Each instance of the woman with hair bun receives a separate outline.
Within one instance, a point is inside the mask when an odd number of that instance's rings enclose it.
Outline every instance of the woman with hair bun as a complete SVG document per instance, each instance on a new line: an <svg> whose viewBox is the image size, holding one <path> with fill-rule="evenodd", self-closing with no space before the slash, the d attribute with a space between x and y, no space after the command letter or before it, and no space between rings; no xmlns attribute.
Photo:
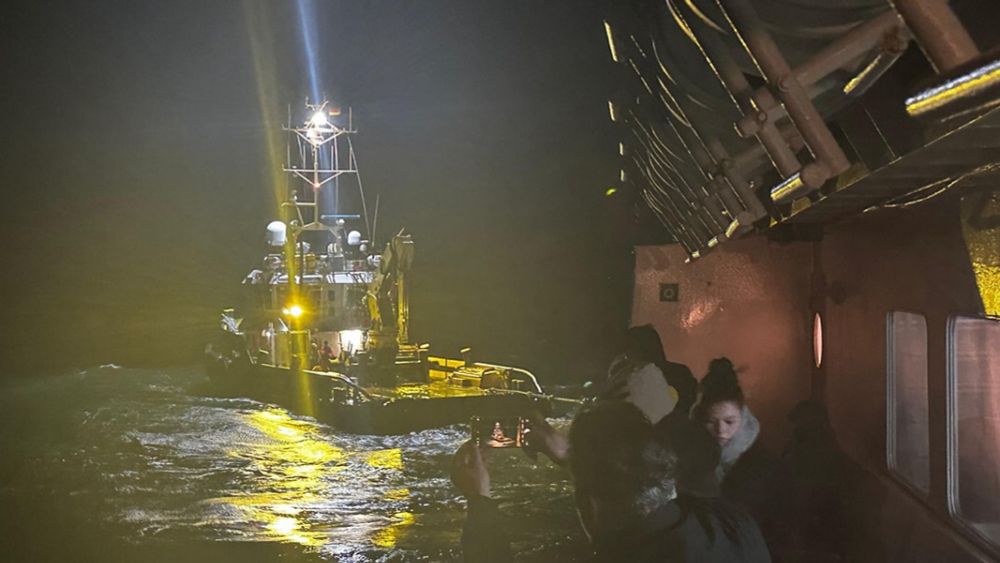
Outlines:
<svg viewBox="0 0 1000 563"><path fill-rule="evenodd" d="M768 453L759 439L760 424L747 405L732 362L726 358L718 358L710 362L708 374L699 383L698 401L692 409L692 419L703 426L717 441L721 449L721 459L716 471L723 497L745 507L757 520L766 538L770 541L768 530L773 520L775 501L773 476L777 465L776 460Z"/></svg>

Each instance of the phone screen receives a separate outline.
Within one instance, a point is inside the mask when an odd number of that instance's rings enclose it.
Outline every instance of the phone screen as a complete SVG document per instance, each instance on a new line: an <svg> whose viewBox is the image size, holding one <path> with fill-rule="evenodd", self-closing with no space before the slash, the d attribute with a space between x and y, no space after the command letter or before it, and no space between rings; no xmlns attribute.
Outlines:
<svg viewBox="0 0 1000 563"><path fill-rule="evenodd" d="M525 431L529 425L527 419L516 417L487 418L473 417L469 423L473 441L479 446L497 448L520 448L525 446Z"/></svg>

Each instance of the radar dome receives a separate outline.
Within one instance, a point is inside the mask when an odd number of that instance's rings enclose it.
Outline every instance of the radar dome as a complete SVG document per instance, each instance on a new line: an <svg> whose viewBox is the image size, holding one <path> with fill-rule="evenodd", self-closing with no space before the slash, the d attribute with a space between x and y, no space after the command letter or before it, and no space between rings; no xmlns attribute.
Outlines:
<svg viewBox="0 0 1000 563"><path fill-rule="evenodd" d="M350 231L348 235L347 240L348 245L352 246L356 246L360 245L362 240L360 231Z"/></svg>
<svg viewBox="0 0 1000 563"><path fill-rule="evenodd" d="M286 234L287 226L281 221L272 221L267 226L267 243L271 246L279 247L284 245L286 241Z"/></svg>

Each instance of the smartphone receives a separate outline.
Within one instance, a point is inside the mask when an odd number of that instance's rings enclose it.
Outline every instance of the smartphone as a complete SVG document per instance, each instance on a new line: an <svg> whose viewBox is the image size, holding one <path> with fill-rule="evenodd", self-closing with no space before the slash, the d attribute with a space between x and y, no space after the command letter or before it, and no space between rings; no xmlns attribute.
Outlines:
<svg viewBox="0 0 1000 563"><path fill-rule="evenodd" d="M478 446L496 448L523 448L526 444L526 431L529 427L528 419L517 417L490 417L486 418L472 417L470 424L471 437L474 443Z"/></svg>

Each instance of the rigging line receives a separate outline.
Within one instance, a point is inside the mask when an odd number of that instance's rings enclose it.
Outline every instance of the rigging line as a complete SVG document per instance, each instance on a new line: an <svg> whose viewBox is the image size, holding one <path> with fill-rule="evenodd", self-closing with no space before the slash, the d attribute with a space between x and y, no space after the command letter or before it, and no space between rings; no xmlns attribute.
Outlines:
<svg viewBox="0 0 1000 563"><path fill-rule="evenodd" d="M687 222L682 214L676 207L669 197L664 199L667 201L665 205L646 190L640 190L640 194L651 209L661 215L661 220L665 223L672 222L683 228ZM645 171L636 163L641 175L646 176ZM668 218L664 217L667 215L671 216Z"/></svg>
<svg viewBox="0 0 1000 563"><path fill-rule="evenodd" d="M704 230L709 233L715 232L712 226L707 223L705 217L698 211L703 208L697 206L680 192L680 190L675 189L677 194L680 195L686 205L684 208L687 212L685 215L691 223L696 222L701 225ZM646 171L648 175L656 169L650 169L647 164ZM674 203L672 198L668 197L667 199ZM669 183L661 177L662 180L669 185Z"/></svg>
<svg viewBox="0 0 1000 563"><path fill-rule="evenodd" d="M706 147L704 141L698 131L687 117L680 104L664 83L658 78L657 80L664 94L668 96L677 107L679 113L678 120L688 129L692 132L697 141L701 144L704 149L708 152ZM685 95L686 98L695 102L707 109L711 109L693 99L689 96ZM690 154L690 147L685 146ZM677 133L679 138L679 133Z"/></svg>
<svg viewBox="0 0 1000 563"><path fill-rule="evenodd" d="M650 36L650 41L653 53L656 60L661 71L667 79L676 84L676 82L666 67L663 63L659 55L656 41L654 37Z"/></svg>
<svg viewBox="0 0 1000 563"><path fill-rule="evenodd" d="M659 94L654 94L653 90L640 70L632 57L628 57L629 64L649 95L654 101L658 101L674 118L690 126L686 118L674 108ZM659 77L656 77L657 81L662 89L666 89ZM644 56L644 59L649 59ZM670 97L673 98L672 94Z"/></svg>
<svg viewBox="0 0 1000 563"><path fill-rule="evenodd" d="M656 78L657 83L660 87L659 97L661 102L668 110L672 114L687 127L691 128L692 126L690 121L687 117L676 98L660 77ZM662 97L665 94L667 98Z"/></svg>
<svg viewBox="0 0 1000 563"><path fill-rule="evenodd" d="M656 143L669 153L677 163L684 164L687 159L684 158L672 150L669 150L670 148L668 144L661 139L657 131L655 126L651 125L649 128L650 132L654 139Z"/></svg>
<svg viewBox="0 0 1000 563"><path fill-rule="evenodd" d="M698 172L699 177L704 181L709 181L709 176L705 170L697 160L694 155L693 151L687 140L681 135L676 125L672 121L669 125L671 131L679 144L683 147L687 157L686 162L694 167ZM694 139L698 139L696 135Z"/></svg>
<svg viewBox="0 0 1000 563"><path fill-rule="evenodd" d="M347 135L348 146L349 150L349 157L354 163L354 169L356 178L358 183L366 229L371 239L373 236L371 229L364 191L360 172L356 156L353 147L353 142L350 135Z"/></svg>
<svg viewBox="0 0 1000 563"><path fill-rule="evenodd" d="M660 97L661 101L673 115L688 127L692 127L690 123L673 94L658 75L656 78L661 90L669 97L670 102ZM661 71L667 78L670 82L676 84L676 82L673 78L667 71L660 59L657 50L656 43L651 39L653 47L653 52Z"/></svg>
<svg viewBox="0 0 1000 563"><path fill-rule="evenodd" d="M687 234L683 227L674 220L670 218L661 210L655 207L648 193L642 191L640 195L644 200L662 226L670 233L670 235L684 247L686 251L690 252L690 243L685 238Z"/></svg>
<svg viewBox="0 0 1000 563"><path fill-rule="evenodd" d="M644 87L648 93L652 96L653 92L651 88L632 58L630 57L628 58L629 64Z"/></svg>
<svg viewBox="0 0 1000 563"><path fill-rule="evenodd" d="M651 146L652 142L650 136L645 134L645 140L637 134L635 129L631 130L637 141L647 153L649 153L655 158L657 162L667 166L669 165L663 163L664 157Z"/></svg>
<svg viewBox="0 0 1000 563"><path fill-rule="evenodd" d="M670 226L677 223L675 219L668 217L668 214L662 209L658 205L648 192L644 190L639 193L640 195L647 205L662 224L663 225L672 230L679 227Z"/></svg>
<svg viewBox="0 0 1000 563"><path fill-rule="evenodd" d="M629 36L633 44L636 48L639 53L644 59L648 58L645 52L642 47L639 43L634 34L630 34Z"/></svg>
<svg viewBox="0 0 1000 563"><path fill-rule="evenodd" d="M650 146L640 138L636 137L639 143L645 151L648 160L653 161L657 164L659 164L665 168L668 168L668 166L662 164L656 157L657 156ZM671 184L665 179L663 179L666 183ZM676 191L676 186L671 185Z"/></svg>
<svg viewBox="0 0 1000 563"><path fill-rule="evenodd" d="M648 162L643 161L639 169L643 172L649 184L657 188L678 212L680 215L689 215L680 211L682 209L693 212L693 208L688 200L682 195L678 189L649 166ZM661 184L673 188L672 192L680 196L685 205L679 206L672 196L670 195L671 191L664 190Z"/></svg>
<svg viewBox="0 0 1000 563"><path fill-rule="evenodd" d="M685 247L696 247L698 237L693 231L691 222L689 218L679 211L669 198L665 198L667 205L661 205L659 200L646 190L641 190L640 194L652 211L656 214L663 225L673 231L676 236L679 232L685 239Z"/></svg>
<svg viewBox="0 0 1000 563"><path fill-rule="evenodd" d="M687 222L686 218L688 214L683 211L677 204L667 191L663 190L652 176L651 172L646 166L636 162L636 166L640 173L646 180L647 185L661 196L656 198L658 202L662 202L668 207L675 219L683 223ZM647 193L649 190L645 190Z"/></svg>
<svg viewBox="0 0 1000 563"><path fill-rule="evenodd" d="M656 97L672 116L675 120L679 121L687 127L690 128L691 124L679 109L679 108L675 110L663 95L662 93L658 93ZM657 77L657 80L662 87L662 83Z"/></svg>
<svg viewBox="0 0 1000 563"><path fill-rule="evenodd" d="M685 159L680 156L676 153L659 138L654 126L644 127L635 115L631 114L634 120L641 130L651 145L658 149L656 152L666 166L672 161L682 165L685 164Z"/></svg>
<svg viewBox="0 0 1000 563"><path fill-rule="evenodd" d="M632 120L644 134L651 144L657 144L653 139L653 138L646 126L644 126L639 118L629 109L629 114L632 118ZM683 162L683 159L681 158L667 147L661 141L658 145L662 152L664 152L668 154L678 161ZM648 128L652 130L652 125ZM657 136L657 140L659 140Z"/></svg>
<svg viewBox="0 0 1000 563"><path fill-rule="evenodd" d="M688 192L693 195L697 195L697 191L690 184L687 179L669 159L661 155L637 136L637 139L643 146L657 164L671 172L684 184ZM654 144L651 137L647 134L650 143ZM675 155L676 160L681 160ZM679 164L684 165L683 161Z"/></svg>
<svg viewBox="0 0 1000 563"><path fill-rule="evenodd" d="M672 177L670 184L678 193L682 191L680 186L685 186L687 194L696 195L684 176L673 166L658 159L651 158L649 163L655 170L664 172L660 175L664 177L665 182L668 179L663 175L668 175Z"/></svg>
<svg viewBox="0 0 1000 563"><path fill-rule="evenodd" d="M638 157L634 156L631 159L636 168L646 181L646 184L664 195L663 196L678 212L679 210L674 203L668 193L659 186L657 181L653 179L644 161L641 161Z"/></svg>
<svg viewBox="0 0 1000 563"><path fill-rule="evenodd" d="M685 200L688 200L677 186L676 181L663 175L658 168L654 166L647 159L646 163L647 169L651 175L655 173L656 178L651 180L655 188L662 193L666 197L670 197L670 193L675 193L680 196Z"/></svg>

